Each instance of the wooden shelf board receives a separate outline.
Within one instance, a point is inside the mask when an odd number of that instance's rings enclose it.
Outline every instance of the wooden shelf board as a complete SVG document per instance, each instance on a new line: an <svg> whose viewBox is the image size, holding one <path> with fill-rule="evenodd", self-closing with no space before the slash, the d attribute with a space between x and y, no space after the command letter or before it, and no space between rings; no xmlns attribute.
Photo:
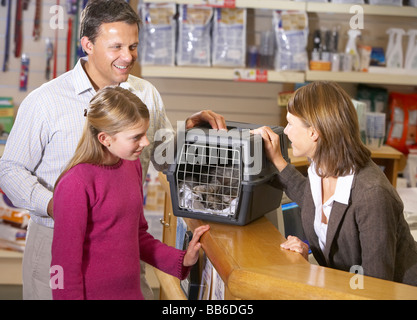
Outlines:
<svg viewBox="0 0 417 320"><path fill-rule="evenodd" d="M404 74L381 74L377 73L357 72L340 72L320 71L316 71L306 70L306 81L315 81L322 80L342 82L355 83L366 83L381 84L404 85L417 85L417 76L410 75Z"/></svg>
<svg viewBox="0 0 417 320"><path fill-rule="evenodd" d="M156 66L142 66L142 77L181 78L191 79L193 78L198 79L221 80L235 80L234 74L236 69L232 68L201 67ZM290 82L295 83L300 82L304 82L305 77L304 72L280 71L268 70L268 82Z"/></svg>

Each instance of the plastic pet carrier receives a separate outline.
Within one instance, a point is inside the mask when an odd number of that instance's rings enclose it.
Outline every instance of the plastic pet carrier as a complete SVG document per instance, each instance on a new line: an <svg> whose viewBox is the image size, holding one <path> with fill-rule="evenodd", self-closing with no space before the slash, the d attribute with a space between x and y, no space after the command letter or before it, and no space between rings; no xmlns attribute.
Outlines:
<svg viewBox="0 0 417 320"><path fill-rule="evenodd" d="M283 191L273 186L271 182L278 173L273 164L266 159L261 135L250 134L251 130L261 126L237 122L226 122L228 130L216 130L206 127L199 127L186 130L182 140L178 143L175 163L171 164L167 172L167 178L170 184L173 212L175 216L191 218L237 225L244 225L260 217L280 206ZM284 136L282 127L272 127L272 130L280 136L281 150L285 159L289 162L287 148L287 140Z"/></svg>

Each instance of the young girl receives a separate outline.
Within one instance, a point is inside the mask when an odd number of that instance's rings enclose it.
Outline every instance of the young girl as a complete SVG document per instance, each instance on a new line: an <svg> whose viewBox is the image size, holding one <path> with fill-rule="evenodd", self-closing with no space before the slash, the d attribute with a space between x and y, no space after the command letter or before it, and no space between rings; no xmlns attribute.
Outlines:
<svg viewBox="0 0 417 320"><path fill-rule="evenodd" d="M168 246L153 238L147 231L147 223L143 214L142 170L139 158L142 151L149 143L146 134L149 124L149 113L147 108L139 98L129 91L120 87L106 87L98 92L95 97L91 100L83 133L73 157L57 181L54 196L54 215L55 225L52 248L52 266L59 266L63 273L63 283L53 288L53 299L143 299L140 287L140 259L161 270L182 279L186 277L191 266L196 263L200 246L199 238L209 227L205 226L196 229L187 251L181 251Z"/></svg>

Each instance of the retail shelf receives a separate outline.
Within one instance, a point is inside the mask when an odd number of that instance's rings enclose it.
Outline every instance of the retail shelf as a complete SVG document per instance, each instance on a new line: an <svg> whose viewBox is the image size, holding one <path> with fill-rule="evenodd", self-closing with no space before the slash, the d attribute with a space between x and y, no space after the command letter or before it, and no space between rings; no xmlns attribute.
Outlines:
<svg viewBox="0 0 417 320"><path fill-rule="evenodd" d="M237 69L229 68L203 67L180 67L158 66L142 66L142 77L160 77L167 78L198 79L221 80L235 80L235 73ZM305 78L305 72L278 71L268 70L268 82L287 82L291 83L304 82Z"/></svg>
<svg viewBox="0 0 417 320"><path fill-rule="evenodd" d="M400 16L417 17L417 7L405 6L393 6L377 5L357 4L359 6L363 9L364 14L375 15ZM306 12L330 12L335 13L354 14L357 12L350 12L351 7L356 4L340 4L329 3L311 2L306 2Z"/></svg>
<svg viewBox="0 0 417 320"><path fill-rule="evenodd" d="M295 1L275 0L235 0L235 6L242 8L276 9L291 10L306 10L306 2ZM216 0L176 0L172 1L162 0L147 0L144 2L151 3L159 3L174 2L178 4L208 5L212 5L215 6Z"/></svg>
<svg viewBox="0 0 417 320"><path fill-rule="evenodd" d="M400 16L413 17L417 17L417 7L405 6L368 5L368 4L344 4L315 2L293 1L277 0L235 0L235 6L243 8L273 9L294 10L304 10L308 12L323 12L334 13L355 14L355 12L350 12L351 6L358 5L363 9L365 14L374 15ZM213 0L176 0L172 1L178 4L189 4L212 5L217 1ZM168 0L146 0L146 2L153 3L166 3Z"/></svg>
<svg viewBox="0 0 417 320"><path fill-rule="evenodd" d="M403 74L389 74L391 73L383 74L379 73L357 72L340 72L318 71L313 71L307 70L305 76L305 81L313 81L324 80L341 82L354 83L382 84L403 85L410 85L417 86L417 76L413 75Z"/></svg>
<svg viewBox="0 0 417 320"><path fill-rule="evenodd" d="M400 85L406 85L417 86L417 75L388 73L350 72L311 71L302 72L290 71L280 71L268 70L267 82L292 83L298 83L306 81L315 81L324 80L351 83L385 84ZM227 68L205 67L188 67L150 66L142 66L142 77L180 78L185 79L225 80L236 80L235 72L240 69Z"/></svg>
<svg viewBox="0 0 417 320"><path fill-rule="evenodd" d="M261 9L261 8L266 9L272 9L293 10L306 10L306 2L295 1L263 0L236 0L236 7L256 8Z"/></svg>

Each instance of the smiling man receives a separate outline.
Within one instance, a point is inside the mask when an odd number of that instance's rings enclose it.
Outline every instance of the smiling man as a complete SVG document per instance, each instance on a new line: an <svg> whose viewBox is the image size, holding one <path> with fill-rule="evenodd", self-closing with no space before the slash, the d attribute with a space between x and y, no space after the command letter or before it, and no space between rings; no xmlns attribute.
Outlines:
<svg viewBox="0 0 417 320"><path fill-rule="evenodd" d="M16 119L0 162L0 187L16 206L28 209L31 217L29 224L23 263L23 299L51 299L50 276L51 246L54 226L53 213L53 191L56 179L73 155L82 132L85 120L84 115L91 99L99 89L111 85L118 85L129 90L138 96L147 106L150 114L149 127L147 134L150 144L142 152L140 156L145 178L150 160L158 170L164 167L153 158L155 148L163 141L154 141L155 133L159 130L174 131L167 116L161 96L154 86L145 80L129 74L137 58L138 35L141 22L138 16L125 0L90 0L83 12L80 31L81 43L87 57L80 59L73 69L31 92L20 105ZM186 126L191 127L203 122L209 122L214 129L227 128L223 117L208 110L203 110L187 119ZM146 283L143 276L141 289L146 297L151 297L153 293L145 289Z"/></svg>

